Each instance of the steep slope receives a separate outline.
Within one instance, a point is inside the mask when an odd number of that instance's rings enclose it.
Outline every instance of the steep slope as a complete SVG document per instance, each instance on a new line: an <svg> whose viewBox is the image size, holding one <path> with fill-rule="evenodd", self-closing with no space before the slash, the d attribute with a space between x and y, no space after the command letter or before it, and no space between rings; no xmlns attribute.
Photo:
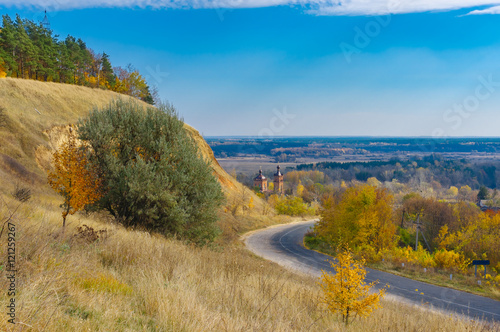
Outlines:
<svg viewBox="0 0 500 332"><path fill-rule="evenodd" d="M79 118L85 116L93 107L103 107L114 99L131 97L108 91L72 85L9 78L0 79L0 109L4 115L0 120L0 175L2 179L9 179L14 181L2 181L2 188L11 188L16 181L22 181L34 185L45 184L46 176L44 170L49 167L51 152L63 141L69 124L76 122ZM186 124L186 129L196 142L203 156L210 161L214 171L222 186L229 201L241 195L244 187L222 169L215 158L211 149L199 133L193 128ZM254 194L247 190L246 196L252 197L255 208L261 207L264 202Z"/></svg>

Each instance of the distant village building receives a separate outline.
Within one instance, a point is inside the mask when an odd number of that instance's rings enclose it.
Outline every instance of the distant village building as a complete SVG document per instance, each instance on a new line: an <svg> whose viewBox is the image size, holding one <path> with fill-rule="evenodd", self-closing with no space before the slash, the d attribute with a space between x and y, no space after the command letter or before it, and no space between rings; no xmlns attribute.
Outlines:
<svg viewBox="0 0 500 332"><path fill-rule="evenodd" d="M277 194L283 194L284 192L284 184L283 175L280 170L280 166L278 164L277 168L277 172L274 175L274 192ZM262 170L259 170L259 172L258 176L254 178L253 183L254 187L258 187L260 191L264 193L268 192L268 181L266 177L262 174Z"/></svg>
<svg viewBox="0 0 500 332"><path fill-rule="evenodd" d="M277 172L274 175L274 191L279 194L283 194L284 193L284 189L283 177L282 173L280 171L280 167L278 164L277 168Z"/></svg>
<svg viewBox="0 0 500 332"><path fill-rule="evenodd" d="M261 193L262 192L266 192L267 190L267 178L262 174L262 170L259 170L259 174L258 176L254 178L254 187L259 187Z"/></svg>
<svg viewBox="0 0 500 332"><path fill-rule="evenodd" d="M484 212L488 211L493 212L498 212L500 211L500 207L490 205L493 203L492 200L478 200L477 202L477 206Z"/></svg>

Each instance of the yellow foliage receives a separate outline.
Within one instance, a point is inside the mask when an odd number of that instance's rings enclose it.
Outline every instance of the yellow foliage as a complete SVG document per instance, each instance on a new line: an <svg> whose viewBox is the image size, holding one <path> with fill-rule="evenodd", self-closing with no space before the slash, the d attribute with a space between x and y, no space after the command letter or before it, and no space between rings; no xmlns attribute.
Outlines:
<svg viewBox="0 0 500 332"><path fill-rule="evenodd" d="M371 186L377 187L381 185L381 182L375 177L371 177L367 179L367 184Z"/></svg>
<svg viewBox="0 0 500 332"><path fill-rule="evenodd" d="M446 194L451 197L455 197L457 196L459 191L457 187L453 186L452 186L447 190Z"/></svg>
<svg viewBox="0 0 500 332"><path fill-rule="evenodd" d="M405 262L409 263L413 263L417 261L416 256L413 249L409 246L403 248L399 247L394 247L393 252L394 256Z"/></svg>
<svg viewBox="0 0 500 332"><path fill-rule="evenodd" d="M367 185L362 185L348 188L343 195L341 201L337 203L332 201L326 205L321 214L321 221L315 226L315 230L320 237L335 247L341 244L348 244L351 249L355 249L359 247L368 245L373 247L377 251L393 247L395 243L395 226L393 222L392 203L393 198L386 190Z"/></svg>
<svg viewBox="0 0 500 332"><path fill-rule="evenodd" d="M434 253L434 261L438 267L447 268L457 268L462 271L466 270L470 262L470 261L466 259L461 255L453 250L449 251L443 249Z"/></svg>
<svg viewBox="0 0 500 332"><path fill-rule="evenodd" d="M294 216L314 215L316 213L316 209L305 203L301 197L287 196L289 197L272 195L270 198L270 204L274 204L274 208L278 214Z"/></svg>
<svg viewBox="0 0 500 332"><path fill-rule="evenodd" d="M250 210L254 208L254 202L253 197L250 197L250 199L248 205L248 209L250 209Z"/></svg>
<svg viewBox="0 0 500 332"><path fill-rule="evenodd" d="M350 317L355 314L361 317L367 316L375 309L381 307L379 301L385 294L385 288L376 293L376 292L370 294L370 290L375 284L375 282L368 284L364 282L366 271L363 266L365 261L356 262L349 251L337 254L337 263L330 261L331 266L336 270L334 275L322 270L322 273L320 285L323 292L322 302L326 304L329 311L333 313L337 312L341 314L345 324L348 325Z"/></svg>
<svg viewBox="0 0 500 332"><path fill-rule="evenodd" d="M286 172L285 178L286 176L286 181L294 185L296 184L300 184L301 181L309 181L313 183L324 183L325 181L325 175L323 172L315 170L310 170L312 171L291 171L287 173Z"/></svg>
<svg viewBox="0 0 500 332"><path fill-rule="evenodd" d="M433 255L423 248L421 244L419 244L417 250L418 251L413 251L413 253L414 261L418 263L420 266L425 267L434 267L436 264Z"/></svg>
<svg viewBox="0 0 500 332"><path fill-rule="evenodd" d="M469 258L481 258L488 257L492 266L500 263L500 241L497 240L500 238L500 213L490 215L486 213L480 213L480 214L460 229L448 235L445 242L449 247L464 253L465 256Z"/></svg>
<svg viewBox="0 0 500 332"><path fill-rule="evenodd" d="M132 287L116 279L115 277L102 274L98 274L97 276L94 276L77 280L77 284L84 289L91 290L98 292L105 292L115 294L120 294L127 295L132 293L133 291Z"/></svg>
<svg viewBox="0 0 500 332"><path fill-rule="evenodd" d="M500 274L496 276L493 280L494 280L496 284L500 286Z"/></svg>
<svg viewBox="0 0 500 332"><path fill-rule="evenodd" d="M302 185L300 179L297 186L297 196L302 197L304 190L304 186Z"/></svg>
<svg viewBox="0 0 500 332"><path fill-rule="evenodd" d="M70 134L67 142L58 150L53 155L54 171L48 171L48 183L57 193L61 194L64 198L62 217L63 217L63 228L65 225L66 217L73 214L82 209L87 205L91 204L97 201L101 196L100 188L101 184L101 179L97 176L97 172L92 168L88 162L84 148L78 144L73 134Z"/></svg>
<svg viewBox="0 0 500 332"><path fill-rule="evenodd" d="M120 80L117 76L116 81L113 91L120 93L127 93L128 89L125 81L124 80Z"/></svg>
<svg viewBox="0 0 500 332"><path fill-rule="evenodd" d="M447 251L445 248L432 254L427 251L419 244L417 252L409 246L402 248L397 247L392 250L393 258L397 261L416 264L422 267L438 267L448 269L457 269L465 273L470 263L470 260L465 258L462 254L451 251Z"/></svg>
<svg viewBox="0 0 500 332"><path fill-rule="evenodd" d="M0 78L4 78L8 75L7 74L3 65L4 63L2 59L0 57Z"/></svg>
<svg viewBox="0 0 500 332"><path fill-rule="evenodd" d="M438 245L439 249L446 249L451 243L450 237L446 235L448 235L448 227L449 226L445 225L439 230L438 241Z"/></svg>

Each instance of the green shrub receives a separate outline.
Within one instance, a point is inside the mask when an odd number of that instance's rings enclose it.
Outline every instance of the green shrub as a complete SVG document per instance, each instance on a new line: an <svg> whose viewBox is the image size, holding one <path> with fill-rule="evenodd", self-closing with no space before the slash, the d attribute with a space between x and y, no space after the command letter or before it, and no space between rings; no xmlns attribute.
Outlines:
<svg viewBox="0 0 500 332"><path fill-rule="evenodd" d="M106 209L118 220L127 226L136 226L167 234L172 234L192 242L202 245L213 240L219 232L214 223L217 219L216 212L223 199L223 195L220 185L213 175L208 161L203 160L193 140L184 129L184 124L171 105L161 105L158 109L151 107L146 108L133 101L126 102L118 100L101 110L94 109L87 117L78 123L79 138L87 142L91 152L90 161L99 169L103 182L105 194L97 204L97 209Z"/></svg>

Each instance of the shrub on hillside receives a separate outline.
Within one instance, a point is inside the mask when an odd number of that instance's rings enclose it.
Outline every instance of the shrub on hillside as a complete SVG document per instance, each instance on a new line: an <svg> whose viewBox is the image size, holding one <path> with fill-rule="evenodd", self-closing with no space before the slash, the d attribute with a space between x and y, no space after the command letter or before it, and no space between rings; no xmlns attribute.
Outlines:
<svg viewBox="0 0 500 332"><path fill-rule="evenodd" d="M208 161L203 160L193 140L184 129L184 124L171 105L162 105L157 109L150 107L145 108L134 102L117 101L102 109L92 111L87 118L80 121L78 127L80 138L86 142L92 152L90 158L91 163L99 169L103 183L104 195L97 204L98 208L107 210L121 222L127 226L137 226L166 234L172 234L195 243L202 245L213 240L219 232L214 223L217 219L216 212L223 199L223 195L220 185L213 175Z"/></svg>
<svg viewBox="0 0 500 332"><path fill-rule="evenodd" d="M311 207L306 204L301 197L287 196L282 196L272 195L270 198L270 202L274 207L277 213L282 215L299 216L310 215L314 215L316 212L314 207Z"/></svg>
<svg viewBox="0 0 500 332"><path fill-rule="evenodd" d="M442 268L449 269L453 269L455 268L465 272L471 260L466 259L463 255L452 250L449 251L445 249L442 249L434 253L434 260L437 266Z"/></svg>
<svg viewBox="0 0 500 332"><path fill-rule="evenodd" d="M7 116L4 107L0 106L0 128L5 127L6 127L7 121Z"/></svg>

